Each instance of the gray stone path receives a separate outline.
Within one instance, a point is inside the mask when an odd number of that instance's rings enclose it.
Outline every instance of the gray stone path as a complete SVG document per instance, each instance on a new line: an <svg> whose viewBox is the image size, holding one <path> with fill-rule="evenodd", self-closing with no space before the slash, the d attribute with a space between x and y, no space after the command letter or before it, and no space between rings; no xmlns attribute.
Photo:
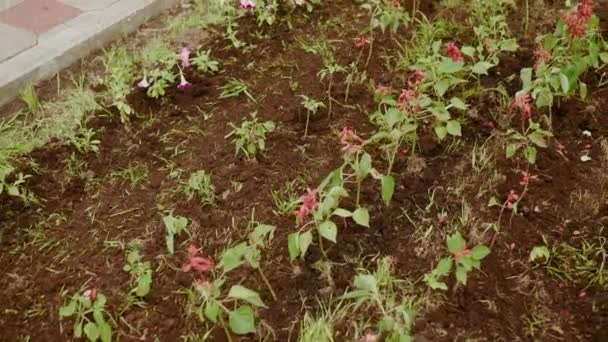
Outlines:
<svg viewBox="0 0 608 342"><path fill-rule="evenodd" d="M0 106L13 99L25 85L52 77L57 72L124 33L135 29L148 18L175 4L179 0L0 0Z"/></svg>

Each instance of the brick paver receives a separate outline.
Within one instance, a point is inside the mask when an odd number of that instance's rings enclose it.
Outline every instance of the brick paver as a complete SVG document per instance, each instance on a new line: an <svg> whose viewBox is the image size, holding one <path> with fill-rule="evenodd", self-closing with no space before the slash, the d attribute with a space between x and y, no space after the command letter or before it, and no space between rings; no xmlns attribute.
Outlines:
<svg viewBox="0 0 608 342"><path fill-rule="evenodd" d="M43 33L58 25L66 22L82 13L82 11L74 7L62 3L56 0L24 0L23 2L0 13L0 22L38 34Z"/></svg>

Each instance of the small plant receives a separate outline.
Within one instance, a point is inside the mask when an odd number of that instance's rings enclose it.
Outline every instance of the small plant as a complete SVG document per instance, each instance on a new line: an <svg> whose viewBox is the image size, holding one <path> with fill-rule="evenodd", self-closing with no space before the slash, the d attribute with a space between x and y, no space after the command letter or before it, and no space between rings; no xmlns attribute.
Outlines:
<svg viewBox="0 0 608 342"><path fill-rule="evenodd" d="M144 183L148 177L148 168L144 165L130 165L129 167L118 170L111 173L111 177L116 177L121 178L123 182L127 181L133 188Z"/></svg>
<svg viewBox="0 0 608 342"><path fill-rule="evenodd" d="M255 103L256 101L248 91L248 85L244 81L237 79L233 78L228 81L226 85L220 87L221 91L219 98L221 99L226 98L235 97L244 94Z"/></svg>
<svg viewBox="0 0 608 342"><path fill-rule="evenodd" d="M216 197L215 194L215 186L212 184L211 175L207 174L204 170L200 170L191 174L187 183L183 186L184 192L190 201L196 195L200 201L202 205L214 205Z"/></svg>
<svg viewBox="0 0 608 342"><path fill-rule="evenodd" d="M537 157L537 147L544 148L548 147L547 139L554 135L550 132L542 129L539 123L536 123L530 120L528 126L522 134L514 129L510 129L505 133L508 140L508 142L505 149L507 158L512 158L517 152L521 150L526 160L531 164L535 164Z"/></svg>
<svg viewBox="0 0 608 342"><path fill-rule="evenodd" d="M106 302L106 298L103 294L99 293L97 289L89 289L82 294L78 293L74 294L68 304L60 308L59 313L60 317L70 317L75 316L75 323L73 329L73 334L75 338L81 338L84 331L84 336L91 342L99 341L108 342L112 341L112 327L106 320L105 306Z"/></svg>
<svg viewBox="0 0 608 342"><path fill-rule="evenodd" d="M161 39L155 39L142 51L141 55L142 65L144 69L143 73L144 75L142 80L137 86L147 89L147 95L153 98L158 98L165 95L167 88L176 81L178 75L172 70L177 66L178 60L178 56L170 49L169 49Z"/></svg>
<svg viewBox="0 0 608 342"><path fill-rule="evenodd" d="M170 254L174 254L175 236L179 235L183 232L187 233L188 219L184 217L178 216L168 215L163 217L163 221L167 232L166 238L166 242L167 248Z"/></svg>
<svg viewBox="0 0 608 342"><path fill-rule="evenodd" d="M424 281L430 288L435 289L447 290L447 285L440 279L450 273L455 261L455 273L457 284L466 285L469 272L473 269L479 269L482 260L490 253L490 249L486 246L482 244L476 246L472 249L466 248L466 242L460 233L456 232L447 238L447 246L449 251L452 255L441 259L434 270L424 276Z"/></svg>
<svg viewBox="0 0 608 342"><path fill-rule="evenodd" d="M123 268L124 271L129 273L131 277L131 283L133 287L130 293L134 293L136 296L141 298L146 296L150 291L152 280L152 271L150 262L143 262L140 251L142 245L138 242L134 241L129 244L129 249L127 255L127 264Z"/></svg>
<svg viewBox="0 0 608 342"><path fill-rule="evenodd" d="M284 216L292 215L297 209L300 203L300 198L296 195L297 183L296 181L290 181L292 182L287 182L283 188L279 190L271 190L271 193L274 205L276 209L275 214L279 215Z"/></svg>
<svg viewBox="0 0 608 342"><path fill-rule="evenodd" d="M104 82L106 89L106 95L108 99L106 104L114 107L119 111L121 122L126 122L135 110L128 104L127 97L131 91L135 72L135 65L133 56L128 51L125 47L118 47L112 49L106 53L103 59L103 64L105 69Z"/></svg>
<svg viewBox="0 0 608 342"><path fill-rule="evenodd" d="M235 153L238 154L240 152L244 153L248 159L253 159L259 151L263 151L266 146L266 138L268 134L273 132L276 127L274 121L266 121L262 123L258 122L257 113L255 112L251 114L251 119L243 121L239 128L230 122L230 126L234 129L229 134L225 136L226 139L232 137L236 149Z"/></svg>
<svg viewBox="0 0 608 342"><path fill-rule="evenodd" d="M23 89L20 93L20 98L26 105L30 113L35 114L40 110L41 104L34 85L30 84Z"/></svg>
<svg viewBox="0 0 608 342"><path fill-rule="evenodd" d="M192 64L194 64L201 73L211 74L216 73L219 69L219 62L212 60L210 56L211 50L203 51L199 50L196 57L192 58Z"/></svg>
<svg viewBox="0 0 608 342"><path fill-rule="evenodd" d="M379 335L385 337L385 341L409 341L412 339L411 334L411 330L415 320L416 311L413 300L407 293L402 290L402 282L394 277L390 258L386 257L378 261L377 271L373 273L360 273L355 276L353 281L354 289L345 293L341 298L345 300L354 300L355 308L362 308L367 312L381 312L381 317L376 324L376 329Z"/></svg>
<svg viewBox="0 0 608 342"><path fill-rule="evenodd" d="M303 100L300 104L306 109L307 113L305 132L304 137L306 137L308 132L309 122L311 114L312 115L316 115L319 109L321 108L325 108L326 107L324 103L308 97L304 95L300 95L300 96Z"/></svg>
<svg viewBox="0 0 608 342"><path fill-rule="evenodd" d="M75 147L78 152L84 154L91 152L98 153L99 151L99 146L101 143L99 140L95 139L95 131L90 128L81 128L78 133L68 137L68 142Z"/></svg>
<svg viewBox="0 0 608 342"><path fill-rule="evenodd" d="M391 33L396 33L399 27L406 26L408 25L411 19L408 12L400 5L399 1L387 0L369 0L364 5L363 3L362 8L369 10L371 14L370 25L369 30L372 31L378 28L384 33L388 29Z"/></svg>

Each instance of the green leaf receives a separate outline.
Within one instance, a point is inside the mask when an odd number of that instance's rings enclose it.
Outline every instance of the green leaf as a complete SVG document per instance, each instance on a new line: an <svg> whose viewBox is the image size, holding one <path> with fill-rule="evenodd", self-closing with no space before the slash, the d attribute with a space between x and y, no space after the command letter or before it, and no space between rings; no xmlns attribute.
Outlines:
<svg viewBox="0 0 608 342"><path fill-rule="evenodd" d="M464 46L461 48L461 52L465 55L469 57L473 58L475 54L475 48L471 46Z"/></svg>
<svg viewBox="0 0 608 342"><path fill-rule="evenodd" d="M439 140L443 140L447 135L447 129L445 126L439 125L441 126L435 126L434 128L435 132L439 139Z"/></svg>
<svg viewBox="0 0 608 342"><path fill-rule="evenodd" d="M531 88L532 78L532 68L522 68L520 72L520 77L522 81L523 85L523 89L527 90Z"/></svg>
<svg viewBox="0 0 608 342"><path fill-rule="evenodd" d="M451 60L453 59L446 58L441 62L439 64L437 70L440 73L446 74L450 74L455 73L463 69L464 63L462 62L458 62Z"/></svg>
<svg viewBox="0 0 608 342"><path fill-rule="evenodd" d="M339 208L335 210L333 214L334 215L344 218L352 217L353 215L353 213L345 209Z"/></svg>
<svg viewBox="0 0 608 342"><path fill-rule="evenodd" d="M474 73L482 75L486 75L488 74L488 70L494 66L494 64L484 61L480 61L473 66L471 70Z"/></svg>
<svg viewBox="0 0 608 342"><path fill-rule="evenodd" d="M371 157L368 153L364 153L360 158L356 172L357 176L358 179L361 180L367 176L372 168L372 161Z"/></svg>
<svg viewBox="0 0 608 342"><path fill-rule="evenodd" d="M166 237L166 245L168 250L170 254L174 254L174 235L172 234L167 234Z"/></svg>
<svg viewBox="0 0 608 342"><path fill-rule="evenodd" d="M530 164L535 164L536 160L537 152L536 148L532 146L528 146L524 151L524 153L525 157Z"/></svg>
<svg viewBox="0 0 608 342"><path fill-rule="evenodd" d="M490 250L487 246L483 245L478 245L472 249L471 254L472 257L477 260L481 260L485 258L486 256L490 254Z"/></svg>
<svg viewBox="0 0 608 342"><path fill-rule="evenodd" d="M510 158L514 156L517 151L519 147L517 144L508 144L506 147L506 158Z"/></svg>
<svg viewBox="0 0 608 342"><path fill-rule="evenodd" d="M84 333L87 338L91 341L97 341L97 338L98 340L100 334L96 324L92 322L89 322L84 325Z"/></svg>
<svg viewBox="0 0 608 342"><path fill-rule="evenodd" d="M231 287L229 292L228 297L242 300L259 307L268 308L263 302L260 297L258 293L243 286L239 285L235 285Z"/></svg>
<svg viewBox="0 0 608 342"><path fill-rule="evenodd" d="M243 242L229 249L225 250L219 262L218 267L223 268L224 272L228 272L238 267L244 263L244 257L247 252L248 248L247 243Z"/></svg>
<svg viewBox="0 0 608 342"><path fill-rule="evenodd" d="M547 260L550 258L550 252L547 246L537 246L532 249L532 250L529 257L530 261L535 261L540 258Z"/></svg>
<svg viewBox="0 0 608 342"><path fill-rule="evenodd" d="M466 246L466 242L462 236L458 231L447 238L447 243L448 249L450 253L454 254L463 250Z"/></svg>
<svg viewBox="0 0 608 342"><path fill-rule="evenodd" d="M82 332L83 328L82 321L77 321L74 325L73 329L73 333L74 337L79 338L82 336Z"/></svg>
<svg viewBox="0 0 608 342"><path fill-rule="evenodd" d="M69 304L60 308L59 313L60 316L63 317L69 317L73 315L75 313L77 304L75 300L71 300Z"/></svg>
<svg viewBox="0 0 608 342"><path fill-rule="evenodd" d="M516 39L514 38L510 38L512 39L507 39L502 41L501 45L501 49L504 51L512 52L516 51L519 47L519 46Z"/></svg>
<svg viewBox="0 0 608 342"><path fill-rule="evenodd" d="M565 94L568 94L570 85L570 83L567 76L565 74L561 73L559 75L562 92Z"/></svg>
<svg viewBox="0 0 608 342"><path fill-rule="evenodd" d="M214 323L217 322L220 312L220 308L218 304L213 300L208 300L205 306L204 313L205 317Z"/></svg>
<svg viewBox="0 0 608 342"><path fill-rule="evenodd" d="M385 204L387 207L390 203L394 194L395 186L395 182L394 178L390 175L384 175L381 180L382 193L382 197Z"/></svg>
<svg viewBox="0 0 608 342"><path fill-rule="evenodd" d="M298 245L299 244L300 255L302 259L305 255L309 247L312 243L313 238L312 236L312 232L308 231L301 234L300 233Z"/></svg>
<svg viewBox="0 0 608 342"><path fill-rule="evenodd" d="M326 239L335 243L336 242L337 232L337 227L334 222L328 220L324 222L319 225L319 234Z"/></svg>
<svg viewBox="0 0 608 342"><path fill-rule="evenodd" d="M99 330L101 342L111 342L112 340L112 328L109 323L104 322L102 323L98 323L97 326Z"/></svg>
<svg viewBox="0 0 608 342"><path fill-rule="evenodd" d="M453 262L451 258L450 257L446 257L441 259L434 270L435 275L444 275L449 273L452 267Z"/></svg>
<svg viewBox="0 0 608 342"><path fill-rule="evenodd" d="M464 267L457 267L455 272L456 278L458 282L464 285L466 285L468 272L467 271Z"/></svg>
<svg viewBox="0 0 608 342"><path fill-rule="evenodd" d="M244 305L233 311L229 313L229 324L230 328L235 334L239 335L243 335L256 332L255 326L254 313L250 306Z"/></svg>
<svg viewBox="0 0 608 342"><path fill-rule="evenodd" d="M362 226L369 227L369 219L370 219L368 210L366 208L360 207L353 212L353 218L356 223Z"/></svg>
<svg viewBox="0 0 608 342"><path fill-rule="evenodd" d="M372 293L376 293L378 291L376 278L373 275L369 274L366 274L362 275L356 275L353 283L356 288L362 290L368 291Z"/></svg>
<svg viewBox="0 0 608 342"><path fill-rule="evenodd" d="M454 107L461 110L466 110L468 107L464 101L457 97L452 97L454 98L451 98L450 102L452 105Z"/></svg>
<svg viewBox="0 0 608 342"><path fill-rule="evenodd" d="M297 232L290 234L288 236L288 248L290 257L290 261L294 261L300 254L299 241L299 234L300 233Z"/></svg>
<svg viewBox="0 0 608 342"><path fill-rule="evenodd" d="M451 120L447 122L446 128L448 133L453 136L462 136L461 127L461 123L456 120Z"/></svg>
<svg viewBox="0 0 608 342"><path fill-rule="evenodd" d="M530 134L529 133L528 138L529 140L536 145L540 147L545 148L548 146L544 136L540 133L538 132L534 132Z"/></svg>
<svg viewBox="0 0 608 342"><path fill-rule="evenodd" d="M602 62L602 63L607 64L608 64L608 52L603 52L599 54L599 57Z"/></svg>
<svg viewBox="0 0 608 342"><path fill-rule="evenodd" d="M585 100L588 94L588 89L586 84L582 82L580 82L579 85L579 95L583 101L584 100Z"/></svg>
<svg viewBox="0 0 608 342"><path fill-rule="evenodd" d="M433 86L434 89L438 96L443 96L447 91L449 87L449 81L445 79L440 79L442 80L438 80Z"/></svg>

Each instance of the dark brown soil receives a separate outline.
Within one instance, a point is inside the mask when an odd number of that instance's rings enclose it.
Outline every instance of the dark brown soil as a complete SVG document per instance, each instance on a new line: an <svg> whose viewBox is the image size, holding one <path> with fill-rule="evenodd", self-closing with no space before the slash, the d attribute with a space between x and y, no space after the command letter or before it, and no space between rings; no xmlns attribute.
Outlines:
<svg viewBox="0 0 608 342"><path fill-rule="evenodd" d="M271 340L284 341L297 338L297 323L303 317L303 307L314 308L328 285L336 297L350 286L358 266L350 260L378 254L394 258L397 276L415 281L431 270L444 247L442 234L422 253L416 250L421 229L441 225L437 216L443 209L456 219L463 203L449 188L462 184L462 192L479 220L496 223L501 209L486 207L492 194L503 201L511 188L521 192L518 170L526 167L523 160L506 160L502 150L495 149L497 170L502 175L492 193L476 196L491 175L476 176L470 165L470 150L496 132L485 125L496 118L484 113L495 104L492 98L479 98L476 107L481 116L466 123L462 146L453 150L448 142L439 143L430 130L422 135L419 156L426 166L417 174L406 171L414 158L404 153L395 165L399 184L391 206L384 207L375 183L364 184L362 200L371 210L372 228L366 229L346 220L341 226L337 245L329 247L329 258L334 264L333 285L313 266L321 254L314 246L305 261L290 264L286 240L294 228L294 217L280 217L273 213L271 190L281 188L287 181L302 177L313 187L342 162L337 132L343 127L351 127L366 138L374 131L366 116L376 106L367 85L352 86L350 99L354 109L335 105L331 121L323 112L312 119L308 138L303 138L305 116L298 94L323 99L326 91L316 76L322 60L297 48L296 37L324 34L335 41L338 61L348 65L360 52L351 44L368 19L353 1L332 1L315 10L313 16L294 18L292 30L284 23L271 28L263 40L242 32L256 32L255 22L247 17L240 24L241 39L257 46L246 53L229 48L228 42L216 36L209 40L215 59L225 62L222 73L211 77L187 73L193 87L185 92L172 88L162 100L151 99L138 89L127 98L141 116L127 126L99 115L88 124L100 133L100 153L77 157L85 162L85 172L73 175L66 166L74 150L55 142L27 156L38 164L38 170L23 168L34 176L28 185L43 202L40 206L26 206L10 198L1 197L0 312L0 341L16 341L27 335L34 341L62 341L71 340L71 320L60 321L57 312L68 296L84 285L98 287L109 299L108 312L116 314L116 340L177 341L190 332L204 333L204 325L185 314L185 296L176 292L191 285L195 277L180 270L188 241L181 236L175 256L167 255L162 215L170 210L191 220L191 238L208 256L218 257L223 249L245 237L244 228L255 209L255 220L278 226L273 243L264 253L264 266L278 298L274 303L257 274L244 269L230 280L258 290L270 305L259 315L277 334ZM467 286L451 290L419 316L414 332L420 341L447 341L474 338L491 341L533 340L525 320L541 310L544 320L542 341L608 341L608 292L597 284L587 288L585 281L562 281L526 261L531 249L546 240L551 244L565 242L579 248L585 239L607 238L608 203L605 196L608 185L602 151L595 138L608 135L608 118L600 111L608 105L608 91L594 88L585 104L576 100L565 101L552 111L554 142L539 154L538 164L530 172L540 177L527 190L520 215L503 214L500 233L480 272L472 272ZM132 307L121 313L129 287L129 275L123 271L125 251L116 245L140 238L144 243L144 258L153 262L155 270L152 290L145 300L145 308ZM231 130L229 123L237 124L255 110L261 119L277 122L278 130L269 136L266 151L252 162L235 156L233 144L223 137ZM167 167L167 159L184 177L198 169L211 173L218 197L217 205L204 207L173 190L179 185ZM386 70L379 53L397 48L392 39L379 38L367 76L376 82L401 87L403 78ZM516 55L503 56L499 74L490 75L483 84L495 84L530 63L532 41L522 37L522 50ZM220 87L233 77L247 81L254 96L267 95L257 104L242 97L219 100ZM111 176L112 172L136 164L146 165L150 175L142 186L132 187ZM583 190L598 203L595 211L572 198ZM345 27L322 26L337 14L345 19ZM583 163L578 158L590 143L591 162ZM344 98L344 87L339 79L333 93L336 98ZM229 192L234 181L244 185L239 193ZM213 334L218 341L226 340L222 330L217 327ZM403 213L416 213L418 228ZM426 1L423 10L431 17L435 10ZM504 85L513 93L520 86L513 81ZM432 190L435 204L425 212ZM589 130L594 138L584 138L582 131ZM401 31L396 37L406 39L409 32ZM377 168L384 168L378 153ZM417 284L421 292L426 291L424 283ZM206 120L200 112L214 114Z"/></svg>

